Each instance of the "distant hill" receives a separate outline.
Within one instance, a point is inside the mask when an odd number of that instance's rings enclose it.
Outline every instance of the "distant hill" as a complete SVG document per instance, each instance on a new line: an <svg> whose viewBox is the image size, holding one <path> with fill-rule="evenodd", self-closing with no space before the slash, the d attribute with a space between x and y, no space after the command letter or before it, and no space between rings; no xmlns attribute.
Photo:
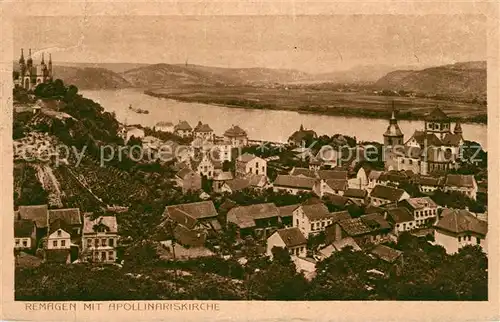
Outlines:
<svg viewBox="0 0 500 322"><path fill-rule="evenodd" d="M396 90L402 90L429 93L458 95L456 94L469 95L485 95L487 88L487 74L485 61L476 61L472 62L464 62L428 68L421 70L400 70L391 72L384 76L374 83L374 87L379 89Z"/></svg>
<svg viewBox="0 0 500 322"><path fill-rule="evenodd" d="M81 68L75 67L59 66L57 65L53 67L54 78L55 77L63 80L65 84L72 84L76 86L80 89L116 89L130 87L130 83L119 74L104 68L95 68L87 67Z"/></svg>
<svg viewBox="0 0 500 322"><path fill-rule="evenodd" d="M163 87L172 84L177 86L182 85L208 85L221 84L232 85L282 83L308 77L308 74L299 71L278 69L260 68L228 68L178 64L157 64L140 67L127 71L121 74L133 85L139 87Z"/></svg>

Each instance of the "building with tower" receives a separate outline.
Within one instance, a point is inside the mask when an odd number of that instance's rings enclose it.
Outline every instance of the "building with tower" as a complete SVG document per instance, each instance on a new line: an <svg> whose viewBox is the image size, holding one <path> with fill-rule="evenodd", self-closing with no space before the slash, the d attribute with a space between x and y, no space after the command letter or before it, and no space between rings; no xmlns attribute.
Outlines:
<svg viewBox="0 0 500 322"><path fill-rule="evenodd" d="M384 135L385 169L389 171L391 170L406 171L411 170L413 173L425 175L437 172L443 172L458 168L461 147L464 142L462 129L460 123L456 122L453 133L451 130L451 120L438 106L425 116L424 130L416 130L412 136L404 143L404 136L397 123L395 112L393 107L390 123Z"/></svg>
<svg viewBox="0 0 500 322"><path fill-rule="evenodd" d="M21 49L21 55L19 59L17 68L15 68L14 77L14 82L15 86L20 86L27 90L34 90L38 84L45 83L53 80L53 74L51 54L49 54L49 60L46 65L45 60L44 53L42 53L41 61L39 65L34 64L32 57L31 49L29 49L28 57L25 61L23 49Z"/></svg>

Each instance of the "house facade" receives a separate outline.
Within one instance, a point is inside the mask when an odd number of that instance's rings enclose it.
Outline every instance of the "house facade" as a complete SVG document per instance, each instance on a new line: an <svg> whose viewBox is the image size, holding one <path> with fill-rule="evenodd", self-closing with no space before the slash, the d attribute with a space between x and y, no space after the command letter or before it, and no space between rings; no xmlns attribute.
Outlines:
<svg viewBox="0 0 500 322"><path fill-rule="evenodd" d="M252 236L258 238L262 238L268 236L277 229L280 223L280 212L274 203L264 203L260 204L256 204L247 206L237 206L231 209L227 214L227 223L235 225L237 227L239 236L243 238L247 236Z"/></svg>
<svg viewBox="0 0 500 322"><path fill-rule="evenodd" d="M282 175L278 175L273 184L273 191L275 192L284 191L291 194L295 195L302 192L314 192L314 187L319 184L319 180L315 178L311 178L300 176Z"/></svg>
<svg viewBox="0 0 500 322"><path fill-rule="evenodd" d="M117 258L117 253L116 249L119 240L118 231L118 225L115 216L100 216L93 219L89 213L84 216L83 234L82 239L82 257L84 261L101 262L114 262Z"/></svg>
<svg viewBox="0 0 500 322"><path fill-rule="evenodd" d="M236 148L241 147L247 146L248 144L248 136L245 130L244 130L237 125L233 125L232 127L224 132L224 138L228 141L230 142L231 146Z"/></svg>
<svg viewBox="0 0 500 322"><path fill-rule="evenodd" d="M192 170L188 168L184 168L177 172L174 179L177 186L182 188L183 193L190 191L197 191L201 190L201 185L202 187L201 180L202 182L201 176L199 173Z"/></svg>
<svg viewBox="0 0 500 322"><path fill-rule="evenodd" d="M307 251L307 240L298 228L293 227L289 228L279 229L267 238L266 247L266 255L272 259L273 257L272 249L275 247L280 247L285 249L289 252L291 256L306 257Z"/></svg>
<svg viewBox="0 0 500 322"><path fill-rule="evenodd" d="M382 185L376 185L370 193L370 204L376 207L390 203L394 203L410 198L409 194L405 191L401 189L391 187Z"/></svg>
<svg viewBox="0 0 500 322"><path fill-rule="evenodd" d="M235 173L237 177L247 176L247 174L262 175L267 175L267 161L261 158L249 153L245 153L241 155L236 159L235 169Z"/></svg>
<svg viewBox="0 0 500 322"><path fill-rule="evenodd" d="M155 131L163 132L168 133L173 133L174 131L174 124L171 122L162 121L157 123L156 124L154 127Z"/></svg>
<svg viewBox="0 0 500 322"><path fill-rule="evenodd" d="M349 213L345 211L330 213L328 209L324 203L317 203L313 204L302 204L293 211L293 217L292 222L293 226L299 229L304 236L316 235L325 230L326 227L341 219L350 218Z"/></svg>
<svg viewBox="0 0 500 322"><path fill-rule="evenodd" d="M14 222L14 249L31 249L36 247L36 225L34 221L26 219L16 219Z"/></svg>
<svg viewBox="0 0 500 322"><path fill-rule="evenodd" d="M438 213L440 207L429 197L420 197L416 198L411 198L404 200L400 203L401 206L407 208L413 215L417 227L422 227L435 224L437 219Z"/></svg>
<svg viewBox="0 0 500 322"><path fill-rule="evenodd" d="M187 121L179 121L179 123L178 124L174 126L174 134L183 138L191 137L193 134L193 129L189 124Z"/></svg>
<svg viewBox="0 0 500 322"><path fill-rule="evenodd" d="M204 124L200 120L194 129L193 132L194 137L209 141L213 141L214 139L214 132L210 127L208 124Z"/></svg>
<svg viewBox="0 0 500 322"><path fill-rule="evenodd" d="M475 217L475 216L466 210L452 209L444 209L438 221L434 227L434 233L435 243L444 247L447 253L450 254L456 253L461 248L467 245L480 245L486 253L488 249L487 246L488 244L487 239L488 223Z"/></svg>
<svg viewBox="0 0 500 322"><path fill-rule="evenodd" d="M474 200L477 198L478 186L476 181L473 175L448 174L445 179L444 186L444 192L455 191L461 193L466 196Z"/></svg>

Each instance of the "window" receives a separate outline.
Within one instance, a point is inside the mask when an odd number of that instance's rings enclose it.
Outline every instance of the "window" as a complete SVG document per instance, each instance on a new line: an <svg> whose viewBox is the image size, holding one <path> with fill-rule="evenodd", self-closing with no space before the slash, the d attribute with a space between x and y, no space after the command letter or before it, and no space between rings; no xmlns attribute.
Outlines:
<svg viewBox="0 0 500 322"><path fill-rule="evenodd" d="M97 238L94 240L94 244L96 248L99 247L99 240Z"/></svg>
<svg viewBox="0 0 500 322"><path fill-rule="evenodd" d="M101 254L101 258L104 262L106 259L106 255L107 253L106 252L102 252Z"/></svg>
<svg viewBox="0 0 500 322"><path fill-rule="evenodd" d="M92 239L87 239L86 248L90 248L91 247Z"/></svg>
<svg viewBox="0 0 500 322"><path fill-rule="evenodd" d="M477 244L480 244L481 240L479 237L476 237L476 240Z"/></svg>
<svg viewBox="0 0 500 322"><path fill-rule="evenodd" d="M300 220L296 219L296 226L299 226L299 221Z"/></svg>
<svg viewBox="0 0 500 322"><path fill-rule="evenodd" d="M322 222L321 225L321 227L324 227L325 226L325 222Z"/></svg>
<svg viewBox="0 0 500 322"><path fill-rule="evenodd" d="M109 241L109 245L110 247L114 247L114 239L110 238Z"/></svg>
<svg viewBox="0 0 500 322"><path fill-rule="evenodd" d="M108 255L109 260L114 260L114 252L113 251L109 251L109 257Z"/></svg>
<svg viewBox="0 0 500 322"><path fill-rule="evenodd" d="M107 240L106 239L102 239L101 242L101 246L105 247L106 245L107 247Z"/></svg>
<svg viewBox="0 0 500 322"><path fill-rule="evenodd" d="M458 240L458 242L461 242L461 237L459 235Z"/></svg>
<svg viewBox="0 0 500 322"><path fill-rule="evenodd" d="M471 241L471 236L469 234L468 239L468 241Z"/></svg>
<svg viewBox="0 0 500 322"><path fill-rule="evenodd" d="M53 247L57 247L58 246L58 242L59 241L55 240L53 242Z"/></svg>
<svg viewBox="0 0 500 322"><path fill-rule="evenodd" d="M63 240L61 242L61 247L65 247L65 242L67 241Z"/></svg>
<svg viewBox="0 0 500 322"><path fill-rule="evenodd" d="M61 237L61 230L58 230L57 232L57 236L60 237Z"/></svg>
<svg viewBox="0 0 500 322"><path fill-rule="evenodd" d="M403 158L401 161L402 165L403 164L405 163Z"/></svg>
<svg viewBox="0 0 500 322"><path fill-rule="evenodd" d="M409 163L411 166L413 163L413 162L410 158Z"/></svg>
<svg viewBox="0 0 500 322"><path fill-rule="evenodd" d="M259 166L259 163L257 161L256 163L256 168L260 167Z"/></svg>
<svg viewBox="0 0 500 322"><path fill-rule="evenodd" d="M15 245L18 246L19 246L20 242L19 239L15 239Z"/></svg>
<svg viewBox="0 0 500 322"><path fill-rule="evenodd" d="M314 224L311 224L311 230L314 230Z"/></svg>

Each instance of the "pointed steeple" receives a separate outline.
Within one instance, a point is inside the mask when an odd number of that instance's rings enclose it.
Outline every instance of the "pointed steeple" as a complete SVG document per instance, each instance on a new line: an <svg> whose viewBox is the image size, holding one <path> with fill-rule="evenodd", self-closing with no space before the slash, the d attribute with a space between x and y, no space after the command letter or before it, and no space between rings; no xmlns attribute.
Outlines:
<svg viewBox="0 0 500 322"><path fill-rule="evenodd" d="M390 121L390 124L397 124L397 120L395 116L395 112L394 101L392 101L392 109Z"/></svg>
<svg viewBox="0 0 500 322"><path fill-rule="evenodd" d="M301 123L300 130L300 131L304 131L303 123L302 125Z"/></svg>
<svg viewBox="0 0 500 322"><path fill-rule="evenodd" d="M31 67L33 63L33 61L31 55L31 49L30 47L29 52L27 62L28 67Z"/></svg>
<svg viewBox="0 0 500 322"><path fill-rule="evenodd" d="M21 55L19 61L20 64L24 64L25 62L23 50L23 48L21 48Z"/></svg>
<svg viewBox="0 0 500 322"><path fill-rule="evenodd" d="M42 51L42 55L41 64L45 64L44 59L44 54Z"/></svg>

